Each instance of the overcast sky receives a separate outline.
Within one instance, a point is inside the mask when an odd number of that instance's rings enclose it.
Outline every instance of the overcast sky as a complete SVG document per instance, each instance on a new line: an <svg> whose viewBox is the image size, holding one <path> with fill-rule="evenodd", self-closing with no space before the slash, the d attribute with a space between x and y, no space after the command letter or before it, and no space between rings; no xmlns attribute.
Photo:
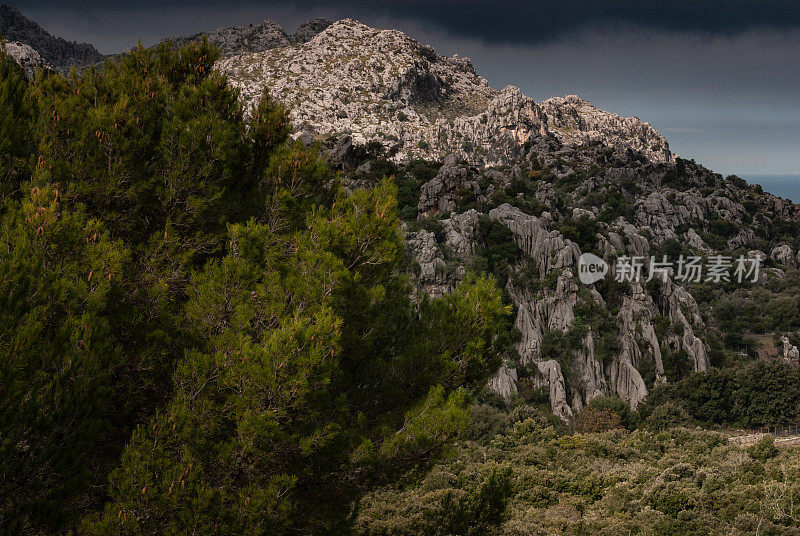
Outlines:
<svg viewBox="0 0 800 536"><path fill-rule="evenodd" d="M93 43L103 53L119 52L135 45L139 39L148 46L167 36L274 19L290 33L305 19L322 16L333 20L350 16L375 27L397 28L434 47L440 54L467 56L495 88L513 84L538 101L554 95L578 94L602 109L647 120L667 138L673 151L687 158L693 158L720 173L754 174L759 173L800 174L800 3L796 0L565 0L544 2L535 0L477 2L470 0L367 1L227 2L220 0L171 1L1 0L13 6L52 33L68 39Z"/></svg>

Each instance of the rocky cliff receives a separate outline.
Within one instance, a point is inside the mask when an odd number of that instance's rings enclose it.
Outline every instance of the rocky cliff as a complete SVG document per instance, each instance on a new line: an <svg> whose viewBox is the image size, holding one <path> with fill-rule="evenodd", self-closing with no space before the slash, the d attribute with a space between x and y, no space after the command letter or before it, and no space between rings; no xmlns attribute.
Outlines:
<svg viewBox="0 0 800 536"><path fill-rule="evenodd" d="M38 24L22 15L17 9L0 4L0 36L10 43L15 42L21 45L26 45L35 51L44 63L53 69L66 75L73 65L80 68L103 61L104 56L91 45L83 43L71 42L52 35L46 31Z"/></svg>
<svg viewBox="0 0 800 536"><path fill-rule="evenodd" d="M300 26L293 35L289 36L283 28L276 22L268 19L259 24L252 24L240 26L216 29L206 32L200 32L186 36L174 37L169 39L174 46L181 46L193 42L199 42L205 36L208 40L219 48L222 56L232 56L246 53L261 52L276 48L286 47L293 43L305 43L330 26L332 22L320 18L307 21Z"/></svg>

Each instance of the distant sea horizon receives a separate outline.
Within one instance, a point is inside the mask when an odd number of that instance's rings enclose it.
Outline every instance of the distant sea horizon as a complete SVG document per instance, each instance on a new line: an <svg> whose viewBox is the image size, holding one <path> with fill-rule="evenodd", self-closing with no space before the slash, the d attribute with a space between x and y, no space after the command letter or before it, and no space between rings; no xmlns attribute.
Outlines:
<svg viewBox="0 0 800 536"><path fill-rule="evenodd" d="M744 179L750 184L757 184L761 185L764 191L780 197L788 198L796 203L800 203L800 174L736 174Z"/></svg>

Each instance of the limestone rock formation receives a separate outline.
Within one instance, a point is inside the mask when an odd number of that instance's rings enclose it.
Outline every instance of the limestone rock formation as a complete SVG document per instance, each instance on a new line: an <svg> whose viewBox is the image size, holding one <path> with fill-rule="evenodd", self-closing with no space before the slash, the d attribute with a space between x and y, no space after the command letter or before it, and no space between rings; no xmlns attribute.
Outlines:
<svg viewBox="0 0 800 536"><path fill-rule="evenodd" d="M778 219L786 230L800 228L800 207L672 154L666 140L646 122L603 111L574 95L536 102L514 86L493 89L465 57L445 57L399 31L374 29L349 18L332 23L319 20L305 22L291 38L274 24L213 32L212 40L222 40L223 56L216 66L240 91L247 112L253 109L266 86L274 99L288 106L297 137L307 145L321 142L331 165L344 176L346 187L370 186L375 169L395 169L406 178L404 196L415 200L404 209L419 218L403 224L406 237L406 268L417 292L439 297L457 286L486 246L481 226L503 225L517 250L508 260L505 290L515 309L514 327L519 331L515 358L505 361L487 385L507 401L524 394L519 382L548 393L552 413L568 421L597 395L618 395L635 409L657 383L669 381L677 359L690 371L703 372L712 366L706 311L698 305L687 284L643 270L641 281L612 281L621 256L661 259L665 255L708 255L746 251L766 259L762 247L781 268L765 268L769 278L784 277L800 264L794 240L764 240ZM610 266L606 280L585 286L577 276L578 260L585 251L599 256ZM417 158L434 169L418 181L410 169ZM796 348L784 341L784 357L795 360ZM378 160L365 156L367 143Z"/></svg>
<svg viewBox="0 0 800 536"><path fill-rule="evenodd" d="M781 338L782 346L783 358L795 367L800 366L800 351L796 345L792 345L788 337L784 336Z"/></svg>
<svg viewBox="0 0 800 536"><path fill-rule="evenodd" d="M31 80L35 75L37 69L42 68L52 70L52 67L43 60L37 51L28 45L17 42L10 42L5 44L5 53L16 61L23 69L27 77Z"/></svg>
<svg viewBox="0 0 800 536"><path fill-rule="evenodd" d="M770 257L780 264L789 267L793 267L797 266L796 258L794 253L789 245L784 244L774 247L770 252Z"/></svg>

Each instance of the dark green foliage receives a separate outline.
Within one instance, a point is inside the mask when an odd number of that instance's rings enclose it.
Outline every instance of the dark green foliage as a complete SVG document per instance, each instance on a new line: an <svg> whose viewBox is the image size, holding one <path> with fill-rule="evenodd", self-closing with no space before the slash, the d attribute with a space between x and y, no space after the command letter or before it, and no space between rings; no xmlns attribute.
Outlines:
<svg viewBox="0 0 800 536"><path fill-rule="evenodd" d="M712 369L703 373L692 374L686 379L676 383L657 386L639 409L640 419L648 420L661 407L671 402L685 409L693 419L707 425L734 425L748 427L794 424L800 417L800 378L796 369L785 363L754 362L739 368Z"/></svg>
<svg viewBox="0 0 800 536"><path fill-rule="evenodd" d="M771 333L779 331L795 331L800 329L800 294L794 284L797 278L790 272L787 279L774 288L757 287L750 289L738 289L715 300L713 312L714 318L718 323L721 331L742 336L746 333ZM738 339L731 338L730 342L742 346Z"/></svg>
<svg viewBox="0 0 800 536"><path fill-rule="evenodd" d="M674 352L666 350L662 352L662 359L665 375L668 381L674 382L686 377L693 369L694 364L686 351L681 349Z"/></svg>
<svg viewBox="0 0 800 536"><path fill-rule="evenodd" d="M708 231L701 233L701 236L706 243L716 250L723 250L727 249L727 240L736 235L739 230L739 225L734 222L729 221L722 218L717 215L713 215L708 223Z"/></svg>
<svg viewBox="0 0 800 536"><path fill-rule="evenodd" d="M595 348L595 355L603 364L608 365L618 353L620 349L620 343L618 337L618 326L616 320L608 310L602 307L590 296L584 295L582 300L577 304L574 310L575 318L572 325L586 325L592 328Z"/></svg>
<svg viewBox="0 0 800 536"><path fill-rule="evenodd" d="M654 409L640 425L642 428L658 432L670 429L671 428L689 426L691 422L691 418L685 409L680 405L672 401L667 401Z"/></svg>
<svg viewBox="0 0 800 536"><path fill-rule="evenodd" d="M452 456L439 462L424 476L372 492L362 500L355 524L357 535L471 534L476 529L482 534L647 534L694 535L754 533L799 534L797 524L785 513L799 489L797 451L790 448L771 449L761 462L743 456L742 447L729 443L722 433L666 426L667 422L680 423L679 419L665 419L676 408L667 403L657 432L642 429L631 431L618 428L600 433L567 434L551 425L544 416L529 406L519 406L525 415L508 414L511 425L488 441L461 440L455 443ZM483 483L489 482L492 474L512 474L509 489L496 479L490 499L475 501ZM478 511L487 512L470 525L453 523ZM496 524L487 522L492 511L500 511L501 502L506 505ZM496 509L474 507L480 503L497 503ZM447 509L441 506L448 496Z"/></svg>
<svg viewBox="0 0 800 536"><path fill-rule="evenodd" d="M511 266L522 258L523 253L514 241L513 233L506 226L499 222L491 219L486 215L480 215L477 228L474 267L477 271L484 271L494 274L503 289L509 277Z"/></svg>
<svg viewBox="0 0 800 536"><path fill-rule="evenodd" d="M51 187L33 188L3 216L0 231L0 425L0 533L55 531L63 524L72 522L86 505L96 507L100 494L97 485L118 453L118 443L125 435L124 413L119 411L125 404L115 376L121 370L124 354L108 320L120 298L120 275L127 251L119 242L112 241L102 223L88 217L81 208L62 205L57 190Z"/></svg>
<svg viewBox="0 0 800 536"><path fill-rule="evenodd" d="M622 425L627 428L632 428L634 423L632 417L629 404L617 396L596 396L589 401L585 407L600 410L604 410L616 414L619 418Z"/></svg>
<svg viewBox="0 0 800 536"><path fill-rule="evenodd" d="M726 176L725 180L730 183L737 188L746 189L748 186L747 182L743 179L734 174Z"/></svg>
<svg viewBox="0 0 800 536"><path fill-rule="evenodd" d="M619 217L623 217L630 222L634 215L634 206L632 202L626 198L625 193L620 190L608 192L594 196L590 193L585 202L588 206L597 206L601 208L599 216L599 221L609 223L615 220Z"/></svg>
<svg viewBox="0 0 800 536"><path fill-rule="evenodd" d="M29 86L15 65L0 57L0 124L7 135L0 144L3 207L0 211L0 507L1 533L178 534L235 534L328 533L346 530L356 498L372 487L431 462L468 421L468 392L477 392L512 349L508 309L492 276L472 276L445 298L414 302L408 281L398 271L404 252L397 213L397 190L389 180L374 181L370 190L342 191L317 148L289 142L287 111L264 96L247 125L237 93L211 68L219 53L205 41L176 50L164 44L150 50L139 48L79 77L41 76ZM500 515L493 493L503 478L491 476L470 500L453 502L455 526L473 518ZM435 172L433 163L413 163L402 201L415 209L419 183ZM377 147L367 147L376 175L396 170Z"/></svg>
<svg viewBox="0 0 800 536"><path fill-rule="evenodd" d="M401 251L392 186L385 181L375 189L339 196L330 208L319 207L309 214L307 231L286 235L254 223L230 227L230 253L219 262L210 262L192 280L192 297L186 306L186 318L201 346L188 350L175 375L176 392L165 411L137 430L123 455L121 467L112 475L112 499L103 517L91 525L92 532L182 533L190 529L231 534L249 533L272 534L341 530L351 503L363 489L436 453L466 420L464 387L480 386L506 343L499 335L507 312L491 279L468 279L461 288L441 299L423 303L417 313L411 305L409 289L393 274ZM185 513L186 518L174 519L174 511Z"/></svg>
<svg viewBox="0 0 800 536"><path fill-rule="evenodd" d="M774 457L778 454L778 450L775 446L773 437L770 435L766 435L748 449L748 454L754 459L764 462Z"/></svg>
<svg viewBox="0 0 800 536"><path fill-rule="evenodd" d="M584 214L579 219L565 218L559 223L558 229L564 237L576 243L580 248L582 252L596 252L597 240L599 229L597 222Z"/></svg>
<svg viewBox="0 0 800 536"><path fill-rule="evenodd" d="M178 54L164 44L153 50L139 49L105 65L101 73L88 72L79 79L67 81L59 77L51 77L33 89L43 116L39 140L40 160L37 177L64 183L64 196L84 203L94 216L107 221L112 235L134 245L146 243L154 232L161 232L168 223L179 234L183 247L200 256L217 251L224 236L224 216L233 200L228 197L237 181L244 177L247 148L242 112L236 93L211 68L219 53L205 42L182 49Z"/></svg>
<svg viewBox="0 0 800 536"><path fill-rule="evenodd" d="M418 159L412 161L405 165L405 172L399 171L393 176L398 189L398 209L401 220L408 221L414 221L417 217L419 198L421 185L434 178L440 166L438 163Z"/></svg>
<svg viewBox="0 0 800 536"><path fill-rule="evenodd" d="M390 506L390 516L383 516L389 512L369 512L376 517L370 519L373 523L358 523L354 534L393 534L435 536L447 536L452 535L477 536L492 533L500 522L508 500L513 492L513 473L508 466L496 466L487 469L479 475L456 469L441 471L433 476L427 488L412 490L397 503Z"/></svg>
<svg viewBox="0 0 800 536"><path fill-rule="evenodd" d="M35 112L34 102L31 97L24 71L11 58L7 57L2 41L0 41L0 131L2 135L0 139L0 214L2 214L8 198L18 193L19 187L29 176L28 161L33 153L34 141L32 134L32 123Z"/></svg>
<svg viewBox="0 0 800 536"><path fill-rule="evenodd" d="M470 208L477 208L484 212L488 212L492 208L499 206L504 203L508 203L518 208L527 214L538 216L548 208L536 198L536 180L513 178L511 184L506 188L496 188L490 199L488 206L482 207L474 206Z"/></svg>

